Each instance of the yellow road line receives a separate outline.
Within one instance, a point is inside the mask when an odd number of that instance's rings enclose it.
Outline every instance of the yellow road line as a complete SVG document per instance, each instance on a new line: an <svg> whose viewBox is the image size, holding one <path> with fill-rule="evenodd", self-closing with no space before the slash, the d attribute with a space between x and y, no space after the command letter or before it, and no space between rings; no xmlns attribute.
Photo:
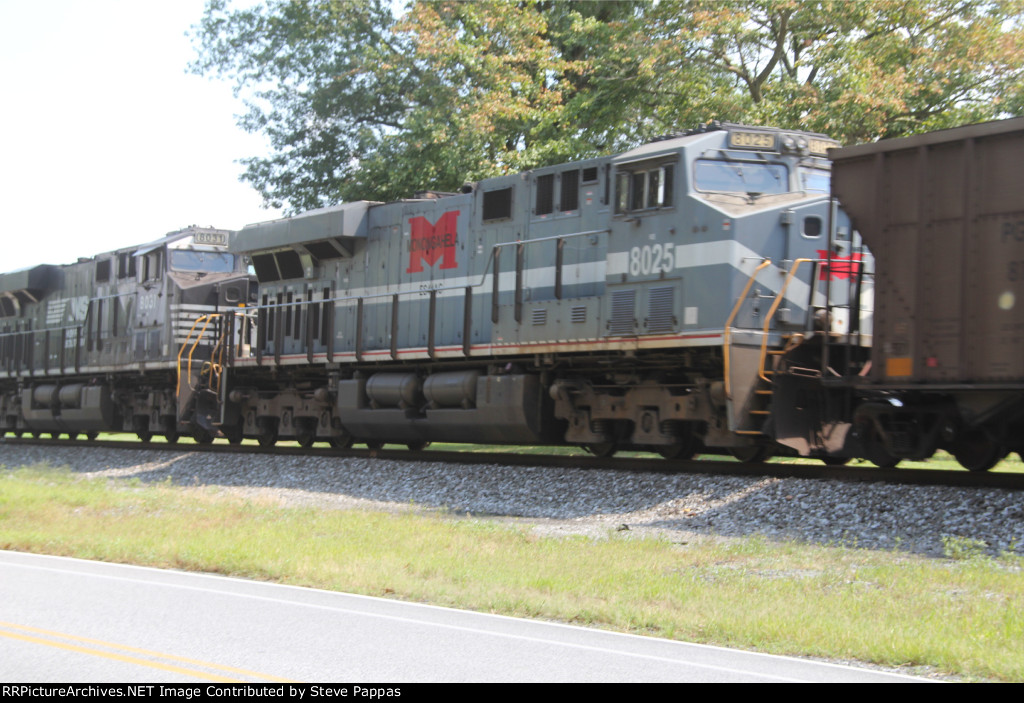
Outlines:
<svg viewBox="0 0 1024 703"><path fill-rule="evenodd" d="M0 627L86 643L103 647L169 660L177 661L201 667L233 673L268 681L287 682L297 682L293 680L247 670L129 646L112 643L105 641L0 621ZM150 661L143 659L81 646L0 630L0 636L26 641L145 666L175 672L219 682L245 682L240 679L233 679L192 669Z"/></svg>

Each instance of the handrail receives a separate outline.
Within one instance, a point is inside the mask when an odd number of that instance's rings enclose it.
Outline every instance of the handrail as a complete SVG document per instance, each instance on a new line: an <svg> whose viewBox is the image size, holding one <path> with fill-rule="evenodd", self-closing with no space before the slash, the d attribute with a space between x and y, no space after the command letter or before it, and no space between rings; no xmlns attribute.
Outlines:
<svg viewBox="0 0 1024 703"><path fill-rule="evenodd" d="M736 303L725 324L723 335L723 353L725 393L727 399L731 400L730 365L730 357L731 333L732 325L755 280L758 273L772 263L770 259L765 259L755 269L751 274L747 283Z"/></svg>
<svg viewBox="0 0 1024 703"><path fill-rule="evenodd" d="M482 288L486 285L486 279L492 268L495 257L495 251L503 248L522 246L586 236L593 236L610 232L610 229L598 229L531 239L497 243L492 245L490 257L483 271L479 274L472 274L462 277L469 282L426 288L411 288L407 290L391 290L384 292L356 295L338 296L316 300L248 305L246 310L268 310L280 308L295 307L312 303L358 301L379 298L389 298L395 295L406 296L429 295L431 291L442 291L463 290L467 287ZM411 287L416 283L410 283ZM490 275L501 275L496 273ZM474 277L477 281L473 282Z"/></svg>
<svg viewBox="0 0 1024 703"><path fill-rule="evenodd" d="M180 399L181 391L181 374L182 358L199 322L204 322L203 327L199 332L188 354L188 381L190 390L195 390L191 382L192 360L195 351L202 340L206 330L213 319L223 317L221 313L206 314L196 318L177 355L177 374L176 397ZM210 368L216 375L219 383L221 366L213 362L211 354ZM219 339L215 349L222 343Z"/></svg>
<svg viewBox="0 0 1024 703"><path fill-rule="evenodd" d="M767 357L767 353L769 328L773 318L784 297L788 286L795 276L798 269L802 263L813 262L817 260L806 258L799 258L794 260L792 265L773 303L765 317L759 362L759 377L766 382L771 383L765 372L765 366ZM812 280L811 284L813 288L814 283Z"/></svg>

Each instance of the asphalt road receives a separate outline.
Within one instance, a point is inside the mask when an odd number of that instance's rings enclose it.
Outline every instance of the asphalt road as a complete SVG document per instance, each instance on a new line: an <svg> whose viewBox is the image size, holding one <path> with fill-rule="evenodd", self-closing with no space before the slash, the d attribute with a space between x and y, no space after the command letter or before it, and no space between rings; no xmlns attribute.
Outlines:
<svg viewBox="0 0 1024 703"><path fill-rule="evenodd" d="M197 684L205 681L300 682L882 682L922 680L882 672L692 644L353 595L206 575L0 551L0 679L5 682L164 682Z"/></svg>

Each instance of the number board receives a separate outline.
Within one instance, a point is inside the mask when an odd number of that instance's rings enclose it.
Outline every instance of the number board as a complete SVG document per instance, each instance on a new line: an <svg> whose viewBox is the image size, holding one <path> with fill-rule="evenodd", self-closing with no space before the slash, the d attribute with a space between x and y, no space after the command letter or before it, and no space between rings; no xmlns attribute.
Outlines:
<svg viewBox="0 0 1024 703"><path fill-rule="evenodd" d="M839 146L838 142L831 140L816 138L810 138L808 141L808 149L811 154L826 156L828 149L835 148Z"/></svg>
<svg viewBox="0 0 1024 703"><path fill-rule="evenodd" d="M193 234L193 243L203 245L224 246L228 245L227 232L197 232Z"/></svg>
<svg viewBox="0 0 1024 703"><path fill-rule="evenodd" d="M776 135L772 133L748 131L731 131L729 134L729 146L734 148L763 149L775 150L776 139Z"/></svg>

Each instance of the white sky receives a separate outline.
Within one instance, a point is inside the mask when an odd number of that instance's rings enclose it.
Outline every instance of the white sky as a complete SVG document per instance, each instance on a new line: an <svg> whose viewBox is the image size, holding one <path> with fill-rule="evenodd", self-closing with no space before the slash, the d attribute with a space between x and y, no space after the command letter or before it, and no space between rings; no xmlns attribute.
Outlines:
<svg viewBox="0 0 1024 703"><path fill-rule="evenodd" d="M0 192L5 206L0 214L0 273L43 263L66 263L115 248L146 242L190 224L237 229L248 223L280 217L280 212L262 209L259 194L237 180L243 169L236 159L268 152L261 137L244 134L235 124L234 115L244 110L227 83L186 74L186 66L195 54L185 32L202 17L203 0L140 1L134 0L0 0Z"/></svg>

